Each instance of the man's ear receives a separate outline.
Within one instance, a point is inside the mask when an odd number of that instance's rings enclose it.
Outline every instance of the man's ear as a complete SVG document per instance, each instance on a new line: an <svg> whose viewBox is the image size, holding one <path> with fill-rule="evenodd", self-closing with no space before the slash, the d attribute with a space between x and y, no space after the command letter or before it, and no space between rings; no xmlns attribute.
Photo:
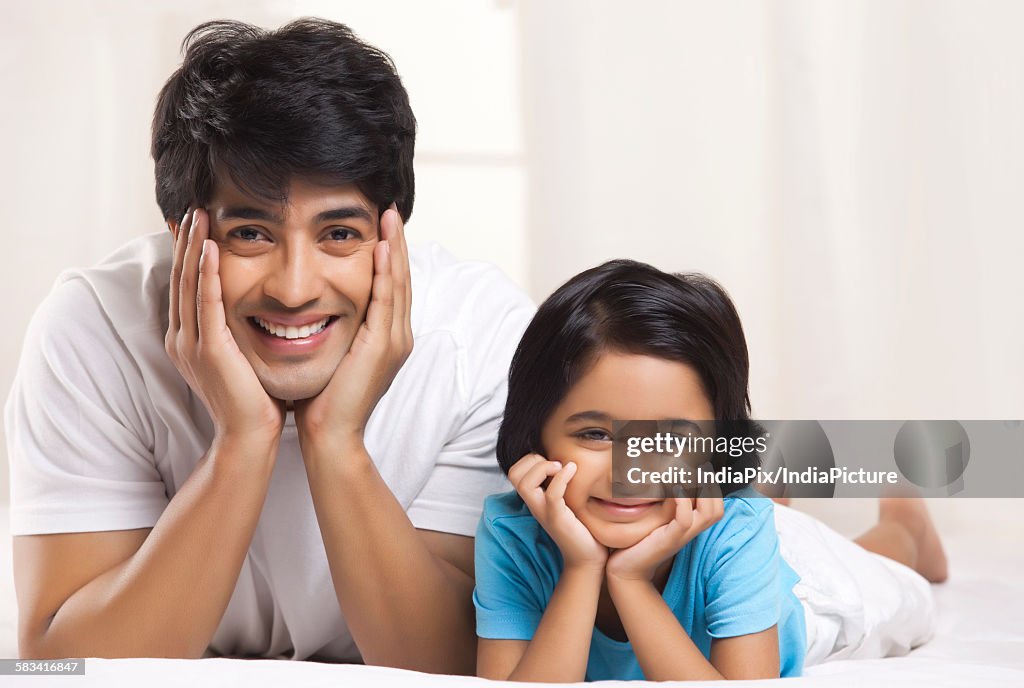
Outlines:
<svg viewBox="0 0 1024 688"><path fill-rule="evenodd" d="M178 231L180 224L175 222L172 220L167 220L167 227L171 234L173 239L177 238Z"/></svg>

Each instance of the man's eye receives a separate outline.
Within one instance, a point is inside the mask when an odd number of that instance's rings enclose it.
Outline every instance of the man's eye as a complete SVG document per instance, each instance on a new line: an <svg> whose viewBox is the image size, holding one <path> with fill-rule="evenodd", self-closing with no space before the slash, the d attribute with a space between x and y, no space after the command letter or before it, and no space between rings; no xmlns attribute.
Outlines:
<svg viewBox="0 0 1024 688"><path fill-rule="evenodd" d="M345 241L353 239L358 239L360 235L353 230L345 228L338 228L330 230L328 237L334 241Z"/></svg>
<svg viewBox="0 0 1024 688"><path fill-rule="evenodd" d="M264 235L257 229L249 227L244 227L236 229L229 233L229 236L238 238L246 242L255 242L260 240Z"/></svg>
<svg viewBox="0 0 1024 688"><path fill-rule="evenodd" d="M611 436L607 431L600 429L587 429L576 433L576 436L583 440L596 441L611 441Z"/></svg>

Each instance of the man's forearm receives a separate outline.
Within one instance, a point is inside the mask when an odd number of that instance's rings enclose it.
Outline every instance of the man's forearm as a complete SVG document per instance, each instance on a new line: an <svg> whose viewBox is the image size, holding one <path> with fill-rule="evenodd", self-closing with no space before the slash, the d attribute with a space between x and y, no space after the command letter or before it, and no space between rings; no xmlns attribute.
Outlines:
<svg viewBox="0 0 1024 688"><path fill-rule="evenodd" d="M471 576L431 553L360 443L338 456L304 456L311 492L340 608L365 663L437 673L468 674L474 672L476 645Z"/></svg>
<svg viewBox="0 0 1024 688"><path fill-rule="evenodd" d="M86 584L66 600L23 652L36 657L90 656L111 657L199 657L205 652L228 604L260 514L270 480L277 444L249 440L215 442L171 501L139 549L131 557Z"/></svg>

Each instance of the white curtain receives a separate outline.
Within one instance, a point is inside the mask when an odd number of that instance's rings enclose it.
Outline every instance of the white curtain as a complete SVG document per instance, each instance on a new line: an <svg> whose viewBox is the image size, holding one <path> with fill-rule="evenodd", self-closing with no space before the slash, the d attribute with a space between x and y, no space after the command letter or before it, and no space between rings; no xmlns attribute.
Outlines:
<svg viewBox="0 0 1024 688"><path fill-rule="evenodd" d="M754 411L765 418L1021 418L1024 414L1024 295L1022 199L1024 186L1024 41L1024 4L1014 2L856 1L794 0L771 2L616 2L609 0L521 3L530 206L528 218L532 290L540 298L573 273L612 257L634 257L666 269L704 271L721 280L738 303L751 348Z"/></svg>

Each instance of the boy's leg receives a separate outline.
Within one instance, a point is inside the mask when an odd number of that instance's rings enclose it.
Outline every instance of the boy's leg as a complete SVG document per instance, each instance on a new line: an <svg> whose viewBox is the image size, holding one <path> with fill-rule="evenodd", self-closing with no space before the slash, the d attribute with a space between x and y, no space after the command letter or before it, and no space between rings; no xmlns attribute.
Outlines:
<svg viewBox="0 0 1024 688"><path fill-rule="evenodd" d="M941 541L923 500L917 497L891 497L879 499L879 522L854 541L865 549L894 560L913 569L931 582L944 582L948 576L948 565Z"/></svg>

